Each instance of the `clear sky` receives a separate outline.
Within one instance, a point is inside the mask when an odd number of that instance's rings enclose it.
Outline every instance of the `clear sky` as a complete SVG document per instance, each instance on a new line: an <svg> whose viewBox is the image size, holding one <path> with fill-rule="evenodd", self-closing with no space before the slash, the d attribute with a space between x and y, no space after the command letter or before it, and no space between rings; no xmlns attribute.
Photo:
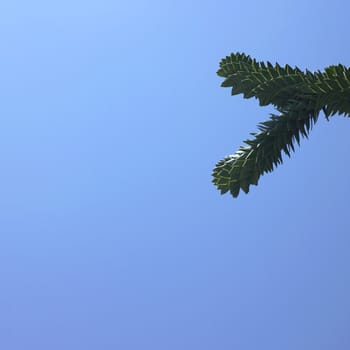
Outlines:
<svg viewBox="0 0 350 350"><path fill-rule="evenodd" d="M220 59L231 52L244 52L258 59L316 70L335 63L350 65L348 1L276 1L198 1L126 1L102 0L19 1L13 0L0 3L0 113L0 348L8 350L139 350L281 350L348 350L350 346L350 235L347 199L350 195L349 177L350 120L336 115L328 122L322 117L303 145L273 173L262 177L258 186L236 199L221 195L211 183L211 171L218 160L235 151L272 109L259 107L255 100L245 100L220 87L221 79L215 75Z"/></svg>

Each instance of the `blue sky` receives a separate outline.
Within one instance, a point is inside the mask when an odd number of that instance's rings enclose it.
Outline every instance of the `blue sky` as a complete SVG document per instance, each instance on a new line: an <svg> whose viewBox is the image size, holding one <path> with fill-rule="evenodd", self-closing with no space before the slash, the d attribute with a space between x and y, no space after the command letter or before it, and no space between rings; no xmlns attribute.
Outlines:
<svg viewBox="0 0 350 350"><path fill-rule="evenodd" d="M256 101L230 96L230 90L220 88L221 79L215 75L221 57L238 50L257 58L313 70L337 63L350 64L350 52L347 46L349 4L345 1L183 1L34 1L3 2L0 6L1 63L0 192L0 347L7 350L134 349L309 350L350 349L349 219L346 199L349 195L349 120L335 115L328 123L322 118L295 154L273 173L261 177L259 185L237 199L220 195L211 182L211 170L218 160L235 151L272 109L259 107Z"/></svg>

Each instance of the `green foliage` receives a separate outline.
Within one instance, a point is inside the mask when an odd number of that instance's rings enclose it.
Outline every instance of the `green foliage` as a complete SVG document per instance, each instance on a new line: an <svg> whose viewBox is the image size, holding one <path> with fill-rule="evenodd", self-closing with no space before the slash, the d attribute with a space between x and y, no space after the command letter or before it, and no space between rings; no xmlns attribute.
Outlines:
<svg viewBox="0 0 350 350"><path fill-rule="evenodd" d="M244 98L255 97L261 106L273 105L279 113L271 115L270 119L257 125L259 132L250 134L254 137L244 141L245 145L240 147L234 154L226 157L217 163L213 171L213 182L222 193L230 192L233 197L237 197L241 189L248 194L250 185L257 185L261 175L273 171L274 167L283 162L282 156L284 152L289 157L294 148L295 142L299 145L301 137L307 137L311 128L316 122L322 110L327 119L334 114L343 114L350 117L350 69L340 64L327 67L323 72L317 71L313 73L307 70L303 72L297 67L293 68L288 65L282 67L278 64L259 62L249 56L242 53L236 53L226 57L221 62L217 74L225 79L222 84L223 87L231 87L232 95L243 94Z"/></svg>

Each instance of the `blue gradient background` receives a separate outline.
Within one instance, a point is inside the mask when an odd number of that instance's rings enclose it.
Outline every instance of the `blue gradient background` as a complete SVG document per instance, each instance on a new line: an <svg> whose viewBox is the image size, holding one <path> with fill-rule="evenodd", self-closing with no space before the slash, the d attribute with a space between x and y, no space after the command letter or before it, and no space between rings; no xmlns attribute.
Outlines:
<svg viewBox="0 0 350 350"><path fill-rule="evenodd" d="M237 149L241 143L272 110L258 107L257 102L230 96L230 91L219 87L221 80L215 75L220 59L231 52L242 51L260 60L276 61L314 70L336 63L350 64L348 15L350 7L347 1L165 1L13 1L0 4L0 97L0 278L0 348L8 350L34 349L67 350L75 349L229 350L321 350L350 348L350 236L347 200L350 194L349 177L350 121L336 115L329 123L322 118L297 152L273 173L261 178L259 185L237 199L220 195L211 183L211 171L216 161Z"/></svg>

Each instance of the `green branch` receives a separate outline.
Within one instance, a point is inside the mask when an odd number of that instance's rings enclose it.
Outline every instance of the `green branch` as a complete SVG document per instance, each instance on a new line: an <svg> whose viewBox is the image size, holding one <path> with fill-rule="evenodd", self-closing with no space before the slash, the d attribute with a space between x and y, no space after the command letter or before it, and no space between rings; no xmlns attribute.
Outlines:
<svg viewBox="0 0 350 350"><path fill-rule="evenodd" d="M237 197L241 189L248 194L250 185L257 185L261 175L272 171L275 167L283 162L282 156L284 152L289 158L294 148L295 142L299 144L301 137L307 137L312 126L317 120L320 111L324 111L326 118L337 113L350 116L350 70L342 65L327 67L323 73L319 72L312 73L308 71L302 72L299 68L283 67L269 63L258 62L244 54L237 53L226 57L221 61L218 75L225 78L222 87L232 87L232 95L243 93L244 98L256 97L261 105L272 104L280 114L271 116L269 120L258 125L259 132L251 135L255 138L244 141L246 145L239 148L237 152L219 161L213 171L213 182L222 193L230 192L233 197Z"/></svg>

